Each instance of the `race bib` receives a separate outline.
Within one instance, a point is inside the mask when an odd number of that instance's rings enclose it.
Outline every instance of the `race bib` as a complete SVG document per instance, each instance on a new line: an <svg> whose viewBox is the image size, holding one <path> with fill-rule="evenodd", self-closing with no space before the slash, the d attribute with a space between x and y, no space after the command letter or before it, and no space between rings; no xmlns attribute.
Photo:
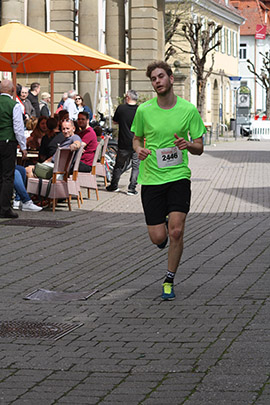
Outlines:
<svg viewBox="0 0 270 405"><path fill-rule="evenodd" d="M159 168L174 166L182 163L182 152L176 146L174 147L161 149L157 149L156 151L157 163Z"/></svg>

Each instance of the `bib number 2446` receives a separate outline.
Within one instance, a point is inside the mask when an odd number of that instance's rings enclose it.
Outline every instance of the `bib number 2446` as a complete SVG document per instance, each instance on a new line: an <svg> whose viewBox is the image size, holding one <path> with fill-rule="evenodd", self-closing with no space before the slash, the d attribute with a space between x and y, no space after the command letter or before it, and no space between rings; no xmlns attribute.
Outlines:
<svg viewBox="0 0 270 405"><path fill-rule="evenodd" d="M173 148L168 148L160 149L156 150L156 152L158 167L161 168L173 166L177 165L182 163L182 152L176 147L171 147Z"/></svg>

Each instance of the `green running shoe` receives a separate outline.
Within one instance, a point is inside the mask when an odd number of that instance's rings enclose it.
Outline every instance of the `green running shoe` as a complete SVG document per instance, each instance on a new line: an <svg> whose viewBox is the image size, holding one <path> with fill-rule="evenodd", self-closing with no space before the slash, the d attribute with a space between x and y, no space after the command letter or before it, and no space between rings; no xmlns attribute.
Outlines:
<svg viewBox="0 0 270 405"><path fill-rule="evenodd" d="M173 283L168 283L164 282L162 286L162 297L160 297L164 300L173 300L175 297L174 288Z"/></svg>

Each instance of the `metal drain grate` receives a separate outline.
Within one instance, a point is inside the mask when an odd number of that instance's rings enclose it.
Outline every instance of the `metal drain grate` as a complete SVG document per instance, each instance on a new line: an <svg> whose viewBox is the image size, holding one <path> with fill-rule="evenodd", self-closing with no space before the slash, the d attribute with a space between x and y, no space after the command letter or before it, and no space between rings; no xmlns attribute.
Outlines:
<svg viewBox="0 0 270 405"><path fill-rule="evenodd" d="M28 321L0 321L0 337L5 338L9 337L20 338L26 337L27 338L46 338L55 340L59 339L83 325L83 323L77 324L53 323L34 322Z"/></svg>
<svg viewBox="0 0 270 405"><path fill-rule="evenodd" d="M68 225L72 224L72 222L64 221L41 220L38 219L15 219L11 220L6 220L2 222L0 220L0 225L24 226L33 227L43 227L60 228L64 227Z"/></svg>
<svg viewBox="0 0 270 405"><path fill-rule="evenodd" d="M27 300L48 301L65 301L82 300L86 300L98 291L97 289L91 292L66 292L52 291L44 289L37 289L26 296L26 297L23 298Z"/></svg>

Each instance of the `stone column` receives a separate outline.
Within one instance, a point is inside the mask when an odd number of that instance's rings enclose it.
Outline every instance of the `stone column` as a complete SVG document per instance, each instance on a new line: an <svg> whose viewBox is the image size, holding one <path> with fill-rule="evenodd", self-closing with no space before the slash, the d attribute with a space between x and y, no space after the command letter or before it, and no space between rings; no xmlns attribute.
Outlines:
<svg viewBox="0 0 270 405"><path fill-rule="evenodd" d="M117 1L113 0L107 0L106 19L106 42L107 54L115 58L125 62L125 22L124 5L124 1L122 0ZM111 82L111 91L113 105L117 104L117 97L123 97L125 90L125 84L126 72L122 70L110 70Z"/></svg>
<svg viewBox="0 0 270 405"><path fill-rule="evenodd" d="M79 42L98 50L98 0L80 0L79 17ZM79 93L83 96L85 104L87 104L93 110L96 76L94 72L83 72L79 72Z"/></svg>
<svg viewBox="0 0 270 405"><path fill-rule="evenodd" d="M176 94L182 98L185 98L185 81L187 77L180 69L180 62L176 60L175 62L174 60L174 68L175 68L173 72L174 78L174 90L175 94Z"/></svg>
<svg viewBox="0 0 270 405"><path fill-rule="evenodd" d="M45 11L44 0L28 0L27 17L27 25L33 28L41 31L45 31ZM18 19L22 23L24 23L24 0L9 0L5 1L2 1L2 14L7 21L7 22L12 19ZM32 82L39 82L41 85L41 92L46 91L50 91L48 84L48 73L40 72L41 73L26 74L17 74L17 82L28 87L29 87ZM9 17L11 11L12 15L12 18ZM7 3L6 6L8 7L4 7L5 3ZM1 23L4 23L3 19Z"/></svg>
<svg viewBox="0 0 270 405"><path fill-rule="evenodd" d="M159 34L159 28L163 24L163 20L164 0L130 0L130 30L129 34L130 42L130 63L139 69L130 73L130 87L131 87L139 92L141 96L146 95L150 96L153 94L151 85L149 80L145 75L145 71L148 64L154 60L159 59L162 53L164 56L164 40L159 39L164 35Z"/></svg>
<svg viewBox="0 0 270 405"><path fill-rule="evenodd" d="M50 29L56 31L60 34L65 36L71 39L74 39L74 21L75 17L74 2L73 0L51 0L51 14ZM58 103L62 97L63 92L73 89L75 85L74 80L74 71L64 71L62 72L54 72L54 104L56 109Z"/></svg>
<svg viewBox="0 0 270 405"><path fill-rule="evenodd" d="M28 0L28 25L37 30L45 32L45 1L43 0Z"/></svg>
<svg viewBox="0 0 270 405"><path fill-rule="evenodd" d="M2 0L2 7L1 24L4 25L8 23L9 21L13 20L17 20L21 22L22 23L24 23L24 1L22 0Z"/></svg>

